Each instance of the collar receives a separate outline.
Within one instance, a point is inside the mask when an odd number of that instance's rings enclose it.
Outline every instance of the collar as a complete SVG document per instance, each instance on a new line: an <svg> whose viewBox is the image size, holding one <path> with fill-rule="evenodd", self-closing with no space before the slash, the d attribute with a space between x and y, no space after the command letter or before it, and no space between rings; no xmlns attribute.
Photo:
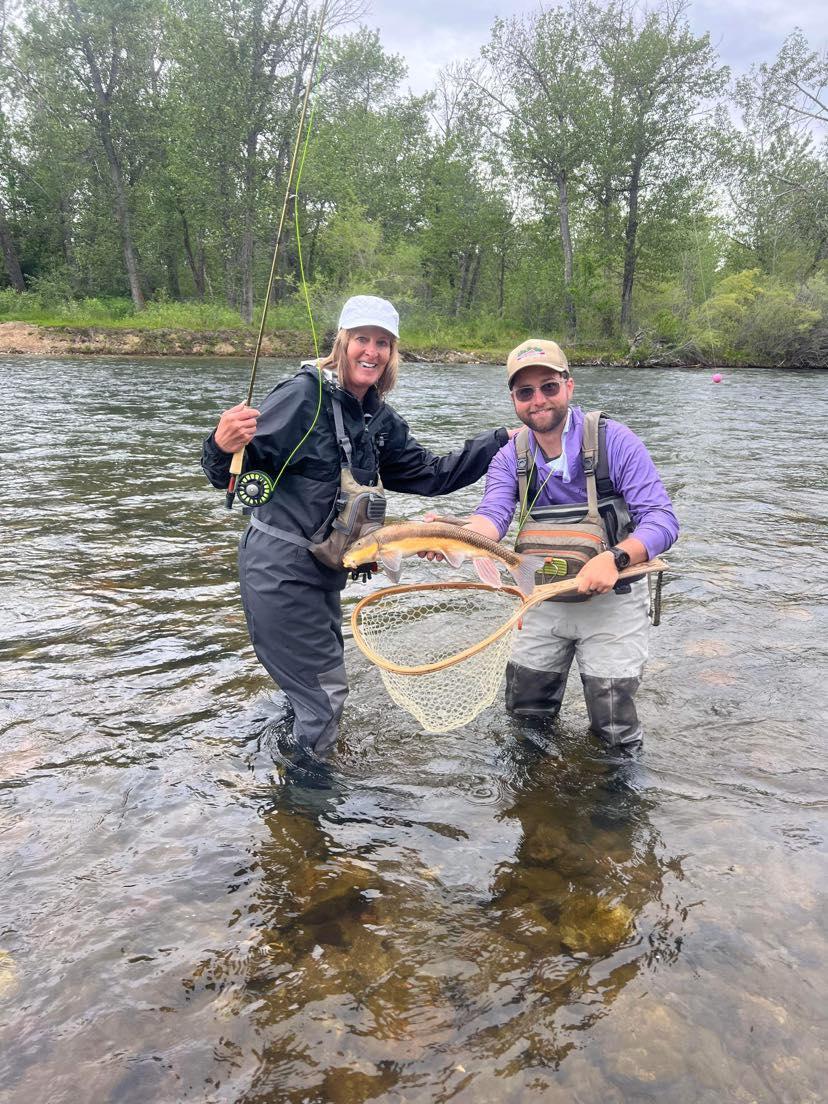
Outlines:
<svg viewBox="0 0 828 1104"><path fill-rule="evenodd" d="M340 386L337 375L328 369L323 369L323 387L330 395L336 395L340 402L347 406L354 406L361 412L372 416L376 414L383 405L383 401L376 387L372 385L366 393L361 403L354 395ZM319 369L317 360L301 362L300 369L318 378Z"/></svg>
<svg viewBox="0 0 828 1104"><path fill-rule="evenodd" d="M571 475L572 467L570 454L571 450L570 444L571 432L573 428L573 407L568 410L561 441L561 464L562 482L567 483L571 482ZM535 458L535 463L538 468L542 465L548 467L550 462L546 461L543 453L535 438L533 431L529 430L531 451Z"/></svg>

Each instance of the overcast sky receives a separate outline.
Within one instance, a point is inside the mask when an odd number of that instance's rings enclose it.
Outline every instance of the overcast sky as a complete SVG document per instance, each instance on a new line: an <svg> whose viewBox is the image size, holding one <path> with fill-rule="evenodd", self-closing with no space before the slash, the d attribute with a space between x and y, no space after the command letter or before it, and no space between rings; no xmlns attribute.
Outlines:
<svg viewBox="0 0 828 1104"><path fill-rule="evenodd" d="M534 3L530 0L402 0L369 0L370 9L364 21L368 26L378 28L385 50L403 55L408 65L410 87L418 94L432 87L438 70L448 62L474 56L485 41L494 18L529 12L555 5ZM752 62L772 59L788 33L798 26L805 32L813 48L825 49L828 44L826 0L695 0L687 14L696 33L709 31L723 61L737 71L744 71Z"/></svg>

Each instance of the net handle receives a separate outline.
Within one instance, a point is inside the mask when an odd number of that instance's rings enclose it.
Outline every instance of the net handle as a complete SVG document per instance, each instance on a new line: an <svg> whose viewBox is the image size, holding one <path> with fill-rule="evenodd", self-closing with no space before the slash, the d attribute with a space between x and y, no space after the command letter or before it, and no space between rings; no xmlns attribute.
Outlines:
<svg viewBox="0 0 828 1104"><path fill-rule="evenodd" d="M392 673L410 676L425 675L443 670L475 655L499 639L513 628L529 609L550 598L575 592L578 584L577 576L536 587L532 595L524 601L522 592L511 586L493 588L485 584L458 581L400 585L375 591L361 599L353 609L350 620L352 635L361 651L377 666ZM414 591L447 590L453 589L497 590L515 595L522 600L520 607L504 624L482 640L466 649L435 663L410 666L402 666L387 660L376 652L365 640L359 626L359 615L364 608L391 595ZM618 579L638 577L656 572L667 570L669 566L663 559L657 559L626 568L619 573Z"/></svg>

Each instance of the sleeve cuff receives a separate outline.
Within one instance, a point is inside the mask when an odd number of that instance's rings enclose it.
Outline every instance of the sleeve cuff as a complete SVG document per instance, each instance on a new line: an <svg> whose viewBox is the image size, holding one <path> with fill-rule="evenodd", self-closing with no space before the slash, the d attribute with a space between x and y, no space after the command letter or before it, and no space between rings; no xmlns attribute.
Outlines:
<svg viewBox="0 0 828 1104"><path fill-rule="evenodd" d="M206 439L204 443L205 447L205 450L215 458L220 459L232 455L232 454L226 452L218 446L215 440L214 432L212 432Z"/></svg>

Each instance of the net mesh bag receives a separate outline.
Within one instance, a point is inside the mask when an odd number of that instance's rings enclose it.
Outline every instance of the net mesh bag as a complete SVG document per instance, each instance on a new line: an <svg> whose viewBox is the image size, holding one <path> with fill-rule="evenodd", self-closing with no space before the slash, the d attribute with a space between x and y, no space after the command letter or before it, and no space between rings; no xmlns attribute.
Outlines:
<svg viewBox="0 0 828 1104"><path fill-rule="evenodd" d="M579 580L574 577L537 587L528 599L512 586L495 589L480 583L452 582L390 587L372 593L356 604L351 617L352 636L361 650L380 670L386 689L393 700L418 720L426 732L443 733L469 722L495 701L509 658L512 633L525 613L536 604L576 591ZM639 577L666 570L669 564L657 559L623 569L618 579Z"/></svg>
<svg viewBox="0 0 828 1104"><path fill-rule="evenodd" d="M521 593L513 588L492 589L481 584L461 583L395 587L373 593L359 603L352 614L352 629L358 646L380 669L381 677L391 698L419 721L424 731L434 733L448 732L473 719L495 701L509 658L512 621L523 605Z"/></svg>

